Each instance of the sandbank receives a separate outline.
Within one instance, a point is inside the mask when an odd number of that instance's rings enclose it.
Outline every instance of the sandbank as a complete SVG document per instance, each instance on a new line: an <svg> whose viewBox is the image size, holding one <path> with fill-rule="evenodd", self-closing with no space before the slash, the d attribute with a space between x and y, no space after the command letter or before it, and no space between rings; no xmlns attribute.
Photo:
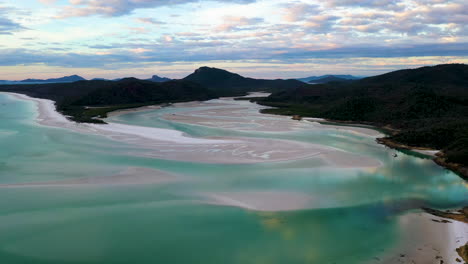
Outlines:
<svg viewBox="0 0 468 264"><path fill-rule="evenodd" d="M76 132L99 135L118 141L138 146L144 150L132 154L139 156L144 156L163 159L193 162L236 164L284 161L314 158L322 159L327 166L346 167L375 167L382 166L380 162L370 157L362 156L321 145L285 140L258 138L229 138L225 137L207 138L198 138L190 137L179 131L159 128L138 126L115 123L105 124L93 124L72 122L56 111L54 102L50 100L34 98L22 94L7 93L17 99L34 101L38 109L37 122L41 125L68 129ZM279 119L279 121L268 127L288 127L290 122L296 125L297 121ZM184 106L188 104L195 107L205 103L196 102L180 103ZM230 99L231 104L236 103ZM217 114L210 111L211 115ZM220 102L210 102L215 104ZM226 114L224 110L220 111Z"/></svg>
<svg viewBox="0 0 468 264"><path fill-rule="evenodd" d="M206 204L237 207L249 210L258 211L288 211L305 209L309 207L312 200L312 197L304 193L295 192L275 191L243 191L241 192L217 192L200 194L202 199L201 202Z"/></svg>
<svg viewBox="0 0 468 264"><path fill-rule="evenodd" d="M422 212L411 212L398 217L398 222L397 231L399 236L398 243L394 248L386 250L384 254L376 257L366 263L382 263L386 264L403 263L417 263L452 264L459 263L456 259L462 260L455 249L468 243L468 224L452 220L448 222L444 221L445 219Z"/></svg>

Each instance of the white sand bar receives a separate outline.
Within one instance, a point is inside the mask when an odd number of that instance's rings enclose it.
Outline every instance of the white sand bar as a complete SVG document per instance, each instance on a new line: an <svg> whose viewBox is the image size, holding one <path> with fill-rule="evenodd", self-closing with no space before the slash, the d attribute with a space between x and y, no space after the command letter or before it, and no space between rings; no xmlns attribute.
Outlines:
<svg viewBox="0 0 468 264"><path fill-rule="evenodd" d="M37 122L41 125L67 129L81 133L87 133L104 136L108 138L137 146L144 150L132 154L164 159L195 162L236 164L295 160L313 158L323 160L325 165L343 167L376 167L381 166L380 162L370 157L366 157L320 145L285 140L254 138L228 138L224 137L210 138L196 138L188 136L177 130L138 126L114 123L108 124L93 124L72 122L56 111L54 102L50 100L34 98L21 94L7 93L21 100L29 100L36 103L38 110ZM207 113L203 109L201 115L209 115L215 117L222 116L218 119L213 118L215 124L226 115L245 116L244 112L251 110L237 106L235 101L227 99L208 102L193 102L181 104L193 107L206 104L223 106L222 102L226 101L228 105L233 105L235 111L226 110L221 107L220 111L214 110ZM291 127L311 126L305 122L301 124L286 117L282 117L273 123L262 127L266 129L275 127L281 129ZM199 114L194 111L186 118L190 119Z"/></svg>
<svg viewBox="0 0 468 264"><path fill-rule="evenodd" d="M210 106L219 106L215 108L206 109L207 102L194 102L189 106L196 109L192 111L165 115L164 119L177 122L191 124L227 129L232 129L244 131L277 132L283 132L314 129L331 130L336 130L377 138L385 135L371 128L333 125L323 125L317 122L326 120L315 118L306 118L301 121L292 120L290 116L284 116L264 114L258 112L262 109L270 108L245 101L235 101L231 98L225 98L220 100L214 100ZM173 107L180 108L187 107L186 103L174 104Z"/></svg>
<svg viewBox="0 0 468 264"><path fill-rule="evenodd" d="M377 256L367 263L375 263L392 264L397 263L410 264L414 263L435 264L453 264L460 263L456 259L462 260L455 249L464 245L468 242L468 224L449 219L445 219L422 212L420 213L408 213L399 217L398 225L399 243L392 249L388 250L381 256ZM449 220L449 223L443 223L442 220Z"/></svg>
<svg viewBox="0 0 468 264"><path fill-rule="evenodd" d="M288 211L305 209L309 207L313 197L303 193L278 191L244 191L242 192L227 192L205 193L199 195L203 198L202 203L223 206L229 206L242 208L255 211Z"/></svg>

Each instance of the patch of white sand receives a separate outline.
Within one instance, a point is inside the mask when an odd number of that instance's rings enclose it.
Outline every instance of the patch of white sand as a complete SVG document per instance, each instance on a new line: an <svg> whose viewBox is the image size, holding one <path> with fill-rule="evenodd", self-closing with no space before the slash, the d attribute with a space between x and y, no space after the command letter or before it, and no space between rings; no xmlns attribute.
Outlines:
<svg viewBox="0 0 468 264"><path fill-rule="evenodd" d="M137 145L146 150L133 154L163 159L195 162L232 164L283 161L313 158L319 158L325 161L329 166L346 167L377 167L382 165L379 161L369 157L360 156L325 146L294 141L257 138L228 138L224 137L210 138L196 138L190 137L179 131L159 128L128 125L115 123L107 124L93 124L72 122L56 111L54 102L50 100L33 98L25 95L10 93L10 95L23 100L29 100L35 102L38 108L37 122L42 125L68 129L82 133L89 133L104 136L111 139ZM257 121L264 129L278 129L282 131L288 127L309 126L303 122L297 122L283 116L272 123ZM210 116L223 115L229 115L230 109L210 110ZM175 104L194 107L208 104L197 102ZM235 116L244 116L243 109L236 106ZM223 100L218 100L210 103L216 105ZM236 104L231 100L226 100L231 104ZM214 117L212 122L217 122Z"/></svg>
<svg viewBox="0 0 468 264"><path fill-rule="evenodd" d="M367 263L375 263L392 264L396 263L411 264L415 263L434 264L456 264L461 263L456 261L457 258L461 260L455 249L464 245L468 242L468 224L449 219L445 219L425 213L415 213L413 212L400 216L398 220L398 229L399 236L398 241L398 245L391 249L386 251L382 256L377 256ZM441 220L449 220L451 223L442 223Z"/></svg>
<svg viewBox="0 0 468 264"><path fill-rule="evenodd" d="M237 207L257 211L288 211L305 209L309 207L312 201L312 197L304 193L276 191L246 191L242 192L222 192L204 193L200 195L203 198L202 203L214 205Z"/></svg>

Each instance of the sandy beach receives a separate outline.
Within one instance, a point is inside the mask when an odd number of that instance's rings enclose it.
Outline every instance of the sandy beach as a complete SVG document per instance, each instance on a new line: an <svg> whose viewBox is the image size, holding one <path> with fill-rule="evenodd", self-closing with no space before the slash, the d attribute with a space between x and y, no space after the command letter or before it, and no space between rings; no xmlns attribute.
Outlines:
<svg viewBox="0 0 468 264"><path fill-rule="evenodd" d="M242 208L255 211L262 211L271 212L286 211L301 210L310 207L313 198L307 194L295 192L275 191L247 191L243 192L229 192L207 193L199 194L204 200L200 202L207 204L223 206L229 206Z"/></svg>
<svg viewBox="0 0 468 264"><path fill-rule="evenodd" d="M363 135L378 138L378 137L382 137L385 135L380 132L376 130L370 128L360 127L343 126L327 124L322 124L319 122L323 122L327 121L325 119L317 118L305 118L302 120L308 121L314 123L315 126L320 127L332 129L334 129L338 131L345 131L353 133L360 135Z"/></svg>
<svg viewBox="0 0 468 264"><path fill-rule="evenodd" d="M136 145L147 150L133 154L140 156L146 156L155 158L193 162L237 164L283 161L314 158L323 160L324 164L329 166L365 168L382 166L379 161L368 157L361 156L324 146L285 140L254 138L227 138L223 137L211 138L198 138L190 137L179 131L159 128L128 125L115 123L105 124L92 124L72 122L56 111L54 102L50 100L34 98L22 94L6 93L19 99L32 101L37 105L38 113L37 122L41 125L71 130L75 132L92 134L104 136L110 139ZM271 124L263 124L263 130L275 127L284 130L292 126L306 126L286 117ZM201 102L190 102L186 103L176 104L176 107L188 106L196 107L207 103ZM218 110L214 109L207 114L214 115L221 115L226 114L230 111ZM243 116L242 112L246 108L242 108L230 113L236 116ZM219 119L213 118L212 123L218 124ZM223 106L222 104L211 102L207 104ZM187 119L198 114L195 110ZM228 99L228 104L233 104L232 99Z"/></svg>
<svg viewBox="0 0 468 264"><path fill-rule="evenodd" d="M159 105L153 105L149 106L146 106L135 108L118 110L107 113L108 118L109 117L116 116L128 113L145 111L150 110L160 109L163 108Z"/></svg>
<svg viewBox="0 0 468 264"><path fill-rule="evenodd" d="M203 108L207 105L205 102L195 102L189 106L199 110L174 114L165 115L163 119L182 123L193 124L226 129L235 129L241 131L278 132L296 131L312 129L337 130L375 138L383 136L383 134L375 130L369 128L331 125L322 125L317 121L324 121L323 119L311 118L306 118L301 121L292 120L290 116L263 114L259 112L261 109L270 108L265 106L244 102L246 105L240 105L230 97L219 100L223 103L210 104L210 106L221 106L218 108L212 108L207 110ZM181 108L186 106L182 104L175 104L171 107Z"/></svg>
<svg viewBox="0 0 468 264"><path fill-rule="evenodd" d="M456 248L463 246L468 242L468 224L452 220L446 223L442 220L448 220L422 212L411 212L398 217L398 225L399 243L394 248L386 250L385 255L377 256L367 263L377 263L392 264L396 263L411 264L454 264L463 263L462 258L456 253Z"/></svg>

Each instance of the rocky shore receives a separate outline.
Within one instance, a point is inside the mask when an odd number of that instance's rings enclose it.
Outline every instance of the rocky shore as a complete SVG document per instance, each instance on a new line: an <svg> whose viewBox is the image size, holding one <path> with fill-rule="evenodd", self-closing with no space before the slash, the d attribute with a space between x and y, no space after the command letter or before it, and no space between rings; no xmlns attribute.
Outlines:
<svg viewBox="0 0 468 264"><path fill-rule="evenodd" d="M428 155L433 157L434 162L443 167L451 170L464 179L468 181L468 167L455 163L447 162L445 155L442 151L438 151L427 148L410 146L393 141L388 138L377 138L376 141L381 144L385 145L391 148L398 149L409 150Z"/></svg>

